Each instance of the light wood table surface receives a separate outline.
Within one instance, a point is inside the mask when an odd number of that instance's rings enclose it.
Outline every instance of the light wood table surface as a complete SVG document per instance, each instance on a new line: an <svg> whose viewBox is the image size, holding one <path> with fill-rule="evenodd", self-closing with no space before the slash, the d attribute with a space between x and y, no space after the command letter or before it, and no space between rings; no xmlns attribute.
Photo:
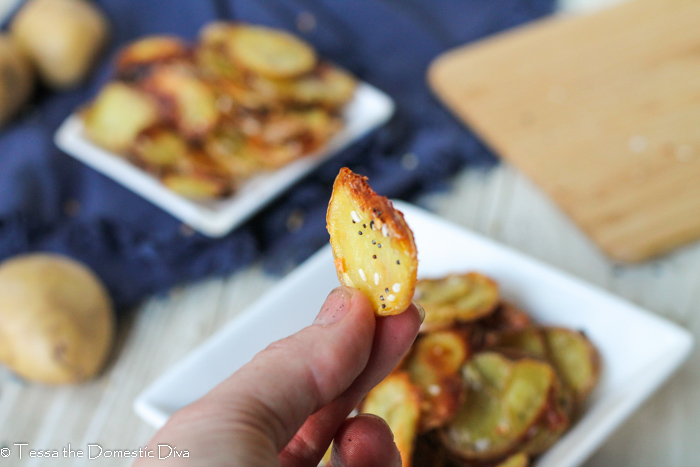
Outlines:
<svg viewBox="0 0 700 467"><path fill-rule="evenodd" d="M167 369L276 284L280 279L264 275L258 265L227 278L210 280L175 290L166 296L149 299L129 316L121 330L118 354L106 373L97 381L78 387L43 387L20 382L5 372L0 373L0 447L22 442L35 449L86 448L88 444L99 444L105 449L137 449L148 441L155 431L135 415L131 407L135 396ZM642 266L622 267L614 265L535 187L523 176L507 165L489 171L465 170L454 178L447 192L423 197L419 203L449 220L488 236L624 297L691 330L700 340L700 244L693 245L661 259ZM700 351L695 349L690 359L671 380L622 426L588 462L587 466L669 466L690 467L700 465ZM65 459L25 459L19 462L15 457L0 459L0 466L129 466L124 459L73 460Z"/></svg>

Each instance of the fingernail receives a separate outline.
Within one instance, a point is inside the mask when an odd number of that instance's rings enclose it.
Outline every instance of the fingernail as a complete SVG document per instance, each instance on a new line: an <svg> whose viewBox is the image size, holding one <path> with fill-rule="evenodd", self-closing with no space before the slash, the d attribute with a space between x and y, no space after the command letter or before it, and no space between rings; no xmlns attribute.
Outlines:
<svg viewBox="0 0 700 467"><path fill-rule="evenodd" d="M422 305L416 301L413 301L414 306L417 308L419 315L421 325L424 321L426 316L426 313Z"/></svg>
<svg viewBox="0 0 700 467"><path fill-rule="evenodd" d="M328 325L339 321L347 314L352 296L353 290L345 287L337 287L330 293L316 318L313 323L315 325Z"/></svg>

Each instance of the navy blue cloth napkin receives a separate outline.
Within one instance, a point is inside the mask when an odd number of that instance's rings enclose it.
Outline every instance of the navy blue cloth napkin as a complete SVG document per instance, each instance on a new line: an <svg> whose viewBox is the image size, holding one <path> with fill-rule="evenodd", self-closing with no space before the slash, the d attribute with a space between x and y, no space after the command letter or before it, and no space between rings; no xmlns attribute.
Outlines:
<svg viewBox="0 0 700 467"><path fill-rule="evenodd" d="M105 281L118 307L130 306L149 294L210 275L227 274L261 258L270 271L285 272L328 242L324 216L333 180L340 167L346 165L366 176L379 193L408 200L417 194L438 187L464 164L486 165L496 160L468 131L445 111L427 89L425 74L430 61L444 50L551 13L554 0L97 0L111 21L113 32L111 44L91 79L79 89L63 93L43 92L15 123L0 131L0 259L31 251L50 251L69 255L88 264ZM302 35L324 56L393 96L398 110L392 121L319 168L240 228L220 240L194 233L174 218L114 182L59 151L51 141L57 126L78 106L90 99L110 76L111 60L119 45L146 34L171 33L194 39L201 25L218 18L242 20L285 28Z"/></svg>

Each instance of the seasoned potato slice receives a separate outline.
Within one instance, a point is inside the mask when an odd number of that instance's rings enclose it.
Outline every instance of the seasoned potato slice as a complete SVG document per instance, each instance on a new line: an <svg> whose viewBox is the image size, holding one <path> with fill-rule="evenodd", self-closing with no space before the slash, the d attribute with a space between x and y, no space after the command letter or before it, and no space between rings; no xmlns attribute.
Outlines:
<svg viewBox="0 0 700 467"><path fill-rule="evenodd" d="M478 324L490 330L499 331L506 331L517 330L527 328L533 325L531 318L526 312L513 304L508 302L501 302L493 313Z"/></svg>
<svg viewBox="0 0 700 467"><path fill-rule="evenodd" d="M423 401L421 405L421 416L420 431L425 432L443 425L452 419L463 401L464 387L459 371L462 366L469 356L469 350L464 332L453 330L436 332L420 336L414 345L412 351L405 364L405 369L410 375L411 381L421 389L423 396Z"/></svg>
<svg viewBox="0 0 700 467"><path fill-rule="evenodd" d="M250 85L254 91L269 98L287 103L306 105L321 105L330 109L337 109L352 99L356 88L356 80L346 72L329 64L323 63L312 72L298 78L290 79L270 79L260 76L250 77Z"/></svg>
<svg viewBox="0 0 700 467"><path fill-rule="evenodd" d="M165 175L162 180L165 185L178 193L191 198L200 199L220 197L230 194L234 188L233 181L226 169L203 153L191 149L177 164L176 171Z"/></svg>
<svg viewBox="0 0 700 467"><path fill-rule="evenodd" d="M597 383L600 373L600 359L597 351L590 341L581 333L567 329L551 327L553 328L544 328L543 332L549 352L549 356L559 372L565 384L573 391L576 404L581 405Z"/></svg>
<svg viewBox="0 0 700 467"><path fill-rule="evenodd" d="M143 83L144 88L156 95L163 101L166 112L174 109L173 119L178 129L187 137L198 137L204 135L215 127L219 118L219 113L216 103L216 96L212 89L186 69L176 66L165 66L159 68L146 78Z"/></svg>
<svg viewBox="0 0 700 467"><path fill-rule="evenodd" d="M152 127L139 134L132 149L132 154L135 162L147 170L157 172L174 167L186 156L189 149L187 142L179 134L172 130L164 127Z"/></svg>
<svg viewBox="0 0 700 467"><path fill-rule="evenodd" d="M529 328L504 331L496 334L490 335L487 341L487 345L501 350L514 350L530 356L545 359L548 357L547 347L542 329L534 327Z"/></svg>
<svg viewBox="0 0 700 467"><path fill-rule="evenodd" d="M410 381L409 375L404 372L394 372L388 376L378 385L367 394L360 409L364 413L370 413L384 418L394 434L394 441L401 455L403 467L409 467L411 463L418 426L420 413L420 405L421 401L420 392Z"/></svg>
<svg viewBox="0 0 700 467"><path fill-rule="evenodd" d="M206 153L213 159L228 170L233 176L241 179L249 177L258 171L262 168L259 151L255 150L243 135L234 127L222 127L212 133L206 137L204 145Z"/></svg>
<svg viewBox="0 0 700 467"><path fill-rule="evenodd" d="M426 312L426 318L421 327L422 332L430 330L449 328L457 322L470 322L484 317L493 312L498 304L499 298L498 285L488 277L477 273L469 273L461 275L453 274L440 279L421 279L416 286L416 299L424 308Z"/></svg>
<svg viewBox="0 0 700 467"><path fill-rule="evenodd" d="M238 64L256 74L271 78L291 78L311 71L316 66L316 54L310 46L300 39L283 31L260 26L237 24L224 31L218 30L214 33L210 30L208 34L209 37L226 34L226 44L232 56Z"/></svg>
<svg viewBox="0 0 700 467"><path fill-rule="evenodd" d="M511 360L500 354L492 352L484 352L477 355L465 365L463 375L468 388L465 402L459 410L455 419L442 430L442 439L448 449L465 460L492 461L512 453L527 436L529 430L537 424L548 406L553 388L557 380L555 371L548 363L531 359Z"/></svg>
<svg viewBox="0 0 700 467"><path fill-rule="evenodd" d="M529 464L529 459L526 454L521 452L513 455L498 463L495 467L527 467Z"/></svg>
<svg viewBox="0 0 700 467"><path fill-rule="evenodd" d="M189 47L180 39L173 36L149 36L140 39L130 44L119 52L116 61L116 73L118 77L129 79L137 78L143 69L154 64L166 62L186 57L189 53Z"/></svg>
<svg viewBox="0 0 700 467"><path fill-rule="evenodd" d="M327 214L327 221L337 274L342 284L360 289L369 299L376 314L381 316L402 313L410 305L415 287L417 270L417 252L412 232L401 214L387 198L377 195L368 184L365 178L344 167L336 178Z"/></svg>
<svg viewBox="0 0 700 467"><path fill-rule="evenodd" d="M148 95L124 83L115 82L106 85L101 91L95 100L83 113L86 135L94 142L107 149L120 153L128 150L142 130L155 124L159 118L157 102Z"/></svg>

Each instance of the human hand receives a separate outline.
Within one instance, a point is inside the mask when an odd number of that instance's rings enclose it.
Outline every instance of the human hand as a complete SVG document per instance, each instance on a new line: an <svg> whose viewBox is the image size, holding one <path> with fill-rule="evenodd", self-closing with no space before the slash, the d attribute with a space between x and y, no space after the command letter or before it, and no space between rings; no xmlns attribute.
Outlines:
<svg viewBox="0 0 700 467"><path fill-rule="evenodd" d="M293 335L272 344L239 370L199 400L175 413L148 445L152 449L159 443L189 451L190 458L139 459L133 467L146 467L150 465L195 465L199 467L230 466L266 466L303 467L316 466L334 439L331 466L373 467L400 466L401 460L389 427L381 418L366 414L346 419L363 397L395 367L414 341L422 318L415 304L402 314L376 318L367 299L359 290L340 287L331 292L312 325Z"/></svg>

